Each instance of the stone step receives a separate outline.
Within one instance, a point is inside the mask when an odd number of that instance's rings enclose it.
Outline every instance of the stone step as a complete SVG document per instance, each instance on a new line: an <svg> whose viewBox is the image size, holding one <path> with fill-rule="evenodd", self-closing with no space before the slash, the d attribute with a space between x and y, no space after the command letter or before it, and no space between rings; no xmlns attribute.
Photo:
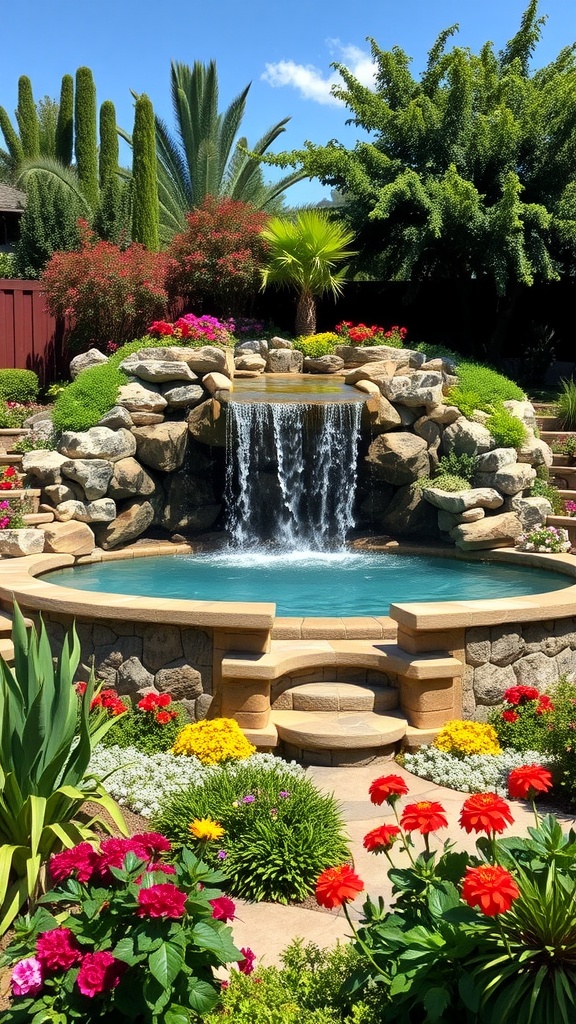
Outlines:
<svg viewBox="0 0 576 1024"><path fill-rule="evenodd" d="M12 465L15 467L21 466L23 457L22 453L13 453L13 454L2 452L0 455L0 466L7 466Z"/></svg>
<svg viewBox="0 0 576 1024"><path fill-rule="evenodd" d="M14 659L14 647L12 641L6 637L0 637L0 656L6 663L12 663Z"/></svg>
<svg viewBox="0 0 576 1024"><path fill-rule="evenodd" d="M28 526L37 526L50 523L54 521L54 514L51 512L38 512L24 515L23 517L24 523Z"/></svg>
<svg viewBox="0 0 576 1024"><path fill-rule="evenodd" d="M285 690L274 704L274 709L314 712L375 712L379 713L395 709L398 705L398 691L391 687L366 684L361 685L343 682L317 682L293 686Z"/></svg>
<svg viewBox="0 0 576 1024"><path fill-rule="evenodd" d="M296 756L305 763L335 766L345 764L357 764L380 760L389 760L395 755L406 733L407 723L405 716L399 711L383 714L367 711L334 712L272 711L271 718L287 756Z"/></svg>
<svg viewBox="0 0 576 1024"><path fill-rule="evenodd" d="M395 641L397 637L397 623L388 616L356 616L344 618L298 618L277 616L274 621L272 632L272 640L303 640L329 637L333 639L383 639Z"/></svg>
<svg viewBox="0 0 576 1024"><path fill-rule="evenodd" d="M550 476L553 482L560 480L565 482L569 486L576 481L576 465L571 465L563 466L553 465L550 469ZM556 486L560 486L557 483Z"/></svg>
<svg viewBox="0 0 576 1024"><path fill-rule="evenodd" d="M0 609L0 639L11 636L13 621L12 615L7 611ZM27 628L29 628L33 625L33 621L30 618L24 617L24 622Z"/></svg>
<svg viewBox="0 0 576 1024"><path fill-rule="evenodd" d="M540 431L540 439L550 445L555 441L569 437L576 437L576 431L569 431L558 429L544 429Z"/></svg>
<svg viewBox="0 0 576 1024"><path fill-rule="evenodd" d="M561 421L556 415L536 414L536 425L540 431L554 431L561 430Z"/></svg>
<svg viewBox="0 0 576 1024"><path fill-rule="evenodd" d="M558 488L558 493L562 499L576 501L576 490Z"/></svg>

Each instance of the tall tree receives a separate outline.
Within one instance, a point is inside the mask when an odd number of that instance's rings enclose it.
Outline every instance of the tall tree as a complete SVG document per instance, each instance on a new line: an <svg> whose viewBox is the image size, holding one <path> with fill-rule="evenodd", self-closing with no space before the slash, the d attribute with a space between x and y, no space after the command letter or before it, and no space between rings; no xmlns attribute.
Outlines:
<svg viewBox="0 0 576 1024"><path fill-rule="evenodd" d="M151 101L147 95L143 94L136 99L133 139L133 166L132 171L133 185L132 236L133 240L141 243L151 250L156 251L159 247L159 218L158 187L154 113Z"/></svg>
<svg viewBox="0 0 576 1024"><path fill-rule="evenodd" d="M76 73L75 118L75 157L79 183L86 200L93 211L97 208L99 196L96 117L96 92L92 72L88 67L80 67Z"/></svg>
<svg viewBox="0 0 576 1024"><path fill-rule="evenodd" d="M93 223L93 227L99 237L107 241L118 243L123 237L126 241L129 237L130 217L130 199L131 183L121 180L119 166L119 149L115 107L111 101L105 100L100 107L99 122L100 145L99 152L99 200Z"/></svg>
<svg viewBox="0 0 576 1024"><path fill-rule="evenodd" d="M74 83L71 75L64 75L62 79L55 142L55 157L66 166L71 165L73 156L74 122Z"/></svg>
<svg viewBox="0 0 576 1024"><path fill-rule="evenodd" d="M59 181L40 174L31 174L27 182L27 200L25 210L21 220L21 234L15 250L15 266L18 276L29 278L37 278L54 251L73 249L78 246L80 237L77 222L83 211L71 190L65 188Z"/></svg>
<svg viewBox="0 0 576 1024"><path fill-rule="evenodd" d="M20 76L18 83L18 103L16 114L24 157L33 159L38 157L40 153L40 139L38 115L33 96L31 81L27 76Z"/></svg>
<svg viewBox="0 0 576 1024"><path fill-rule="evenodd" d="M351 110L352 122L367 133L350 151L338 141L268 158L281 167L293 165L337 189L347 198L341 214L356 232L360 255L354 267L378 278L416 282L427 278L444 277L467 282L474 278L491 282L502 314L492 344L499 341L517 297L536 281L552 281L576 269L576 62L574 45L563 49L552 63L531 73L531 59L545 19L538 17L538 1L531 0L518 31L499 55L488 42L477 55L464 48L446 46L457 25L442 32L430 50L427 67L419 81L410 74L410 57L397 46L386 52L371 40L372 58L377 69L375 91L363 86L345 66L335 64L344 82L332 91Z"/></svg>

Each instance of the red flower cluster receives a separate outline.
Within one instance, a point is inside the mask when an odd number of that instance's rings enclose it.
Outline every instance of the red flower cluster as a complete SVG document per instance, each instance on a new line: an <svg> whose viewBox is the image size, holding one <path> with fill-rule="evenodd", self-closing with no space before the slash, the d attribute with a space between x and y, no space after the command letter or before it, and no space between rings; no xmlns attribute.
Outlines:
<svg viewBox="0 0 576 1024"><path fill-rule="evenodd" d="M508 688L505 692L503 696L505 702L514 706L522 706L529 701L536 700L540 697L540 693L535 687L524 685L519 685Z"/></svg>
<svg viewBox="0 0 576 1024"><path fill-rule="evenodd" d="M242 960L237 961L238 970L243 974L248 975L252 973L254 969L254 965L256 957L253 951L248 947L241 947L241 953L244 955Z"/></svg>
<svg viewBox="0 0 576 1024"><path fill-rule="evenodd" d="M400 828L395 825L382 825L366 834L363 840L363 846L370 852L378 853L383 852L391 848L393 844L401 834Z"/></svg>
<svg viewBox="0 0 576 1024"><path fill-rule="evenodd" d="M156 722L163 725L178 717L178 712L164 710L171 704L172 700L171 695L166 693L160 694L148 693L137 704L138 709L144 712L153 714Z"/></svg>
<svg viewBox="0 0 576 1024"><path fill-rule="evenodd" d="M113 689L104 689L95 695L90 704L90 711L99 708L104 710L111 716L117 716L122 714L127 710L126 706Z"/></svg>
<svg viewBox="0 0 576 1024"><path fill-rule="evenodd" d="M507 689L504 694L504 702L512 706L504 710L501 715L502 720L512 725L519 720L520 714L513 708L520 708L527 707L531 704L536 701L536 705L531 708L538 715L543 715L554 711L554 705L551 700L547 695L541 695L536 687L524 685L517 685Z"/></svg>
<svg viewBox="0 0 576 1024"><path fill-rule="evenodd" d="M180 890L172 883L167 882L153 885L139 890L137 899L139 904L138 913L139 917L147 917L156 918L161 917L176 919L184 916L187 893Z"/></svg>
<svg viewBox="0 0 576 1024"><path fill-rule="evenodd" d="M19 482L17 478L17 473L14 466L11 465L0 469L0 490L10 490L18 487Z"/></svg>
<svg viewBox="0 0 576 1024"><path fill-rule="evenodd" d="M546 695L542 695L539 699L537 705L535 709L535 713L540 715L555 711L555 707L550 698Z"/></svg>
<svg viewBox="0 0 576 1024"><path fill-rule="evenodd" d="M547 792L552 788L553 780L551 773L546 768L536 765L526 765L513 769L510 773L508 779L508 790L511 797L519 799L534 799L537 794Z"/></svg>
<svg viewBox="0 0 576 1024"><path fill-rule="evenodd" d="M469 833L473 831L490 833L503 832L507 826L514 821L509 806L505 800L493 793L478 793L467 798L463 805L460 817L460 825Z"/></svg>
<svg viewBox="0 0 576 1024"><path fill-rule="evenodd" d="M50 873L54 881L61 881L73 877L83 884L92 881L111 881L110 867L121 868L128 853L133 853L146 864L146 871L164 870L167 865L160 867L156 862L158 857L171 851L171 844L163 835L153 832L136 834L128 839L112 837L101 841L99 852L92 847L90 843L84 842L71 849L65 850L53 856L49 864Z"/></svg>
<svg viewBox="0 0 576 1024"><path fill-rule="evenodd" d="M494 916L509 910L513 902L520 894L518 887L510 873L505 869L497 865L482 865L478 867L468 867L462 889L463 898L470 907L478 907L485 916Z"/></svg>
<svg viewBox="0 0 576 1024"><path fill-rule="evenodd" d="M446 826L448 824L444 809L439 802L419 801L404 808L401 818L401 826L406 832L419 831L424 835Z"/></svg>
<svg viewBox="0 0 576 1024"><path fill-rule="evenodd" d="M503 721L513 724L518 721L520 717L518 713L512 710L504 710L501 716Z"/></svg>
<svg viewBox="0 0 576 1024"><path fill-rule="evenodd" d="M234 901L225 895L220 897L208 900L213 909L212 912L212 917L217 920L221 920L225 922L235 919L235 913L236 907Z"/></svg>
<svg viewBox="0 0 576 1024"><path fill-rule="evenodd" d="M380 777L373 781L369 788L369 795L372 803L379 806L386 802L392 806L400 796L405 795L409 792L408 787L401 776L392 774L392 775Z"/></svg>
<svg viewBox="0 0 576 1024"><path fill-rule="evenodd" d="M40 934L37 939L36 946L36 955L45 968L52 971L67 970L82 960L82 953L71 930L67 928L56 928Z"/></svg>
<svg viewBox="0 0 576 1024"><path fill-rule="evenodd" d="M322 872L317 880L315 893L318 904L328 909L333 909L353 900L364 888L364 884L350 866L346 864L326 869Z"/></svg>
<svg viewBox="0 0 576 1024"><path fill-rule="evenodd" d="M76 980L81 993L90 998L116 987L127 965L116 959L110 952L105 951L89 953L83 953L70 929L60 927L39 934L36 943L36 957L41 967L43 981L46 972L60 973L80 964L80 968ZM28 986L26 993L32 995L32 990Z"/></svg>
<svg viewBox="0 0 576 1024"><path fill-rule="evenodd" d="M362 345L376 339L381 343L383 339L399 339L403 341L408 332L406 328L395 324L386 331L380 325L373 325L369 326L363 323L354 324L352 321L343 321L335 326L335 332L340 335L346 340L356 345Z"/></svg>

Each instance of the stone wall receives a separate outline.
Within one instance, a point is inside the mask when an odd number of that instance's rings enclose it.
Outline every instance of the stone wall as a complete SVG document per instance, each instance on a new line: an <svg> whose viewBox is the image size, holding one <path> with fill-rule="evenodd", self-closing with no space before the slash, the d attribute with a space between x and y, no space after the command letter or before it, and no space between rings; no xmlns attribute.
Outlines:
<svg viewBox="0 0 576 1024"><path fill-rule="evenodd" d="M558 680L562 674L576 675L576 617L531 623L515 623L492 627L483 626L467 629L465 633L465 647L466 669L463 678L463 717L486 721L493 706L501 703L504 691L511 686L519 684L534 686L541 691Z"/></svg>

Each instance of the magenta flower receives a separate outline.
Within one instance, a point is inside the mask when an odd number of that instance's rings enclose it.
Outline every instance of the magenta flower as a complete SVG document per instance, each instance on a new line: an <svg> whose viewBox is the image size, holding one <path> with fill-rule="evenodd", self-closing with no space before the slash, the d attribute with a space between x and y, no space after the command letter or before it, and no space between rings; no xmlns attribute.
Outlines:
<svg viewBox="0 0 576 1024"><path fill-rule="evenodd" d="M35 957L29 957L16 963L12 971L11 980L12 994L15 996L31 996L39 994L43 986L43 967L40 961Z"/></svg>
<svg viewBox="0 0 576 1024"><path fill-rule="evenodd" d="M238 970L242 973L247 975L252 973L254 970L254 965L256 958L256 956L252 950L248 947L242 947L241 952L243 955L243 959L237 962Z"/></svg>

